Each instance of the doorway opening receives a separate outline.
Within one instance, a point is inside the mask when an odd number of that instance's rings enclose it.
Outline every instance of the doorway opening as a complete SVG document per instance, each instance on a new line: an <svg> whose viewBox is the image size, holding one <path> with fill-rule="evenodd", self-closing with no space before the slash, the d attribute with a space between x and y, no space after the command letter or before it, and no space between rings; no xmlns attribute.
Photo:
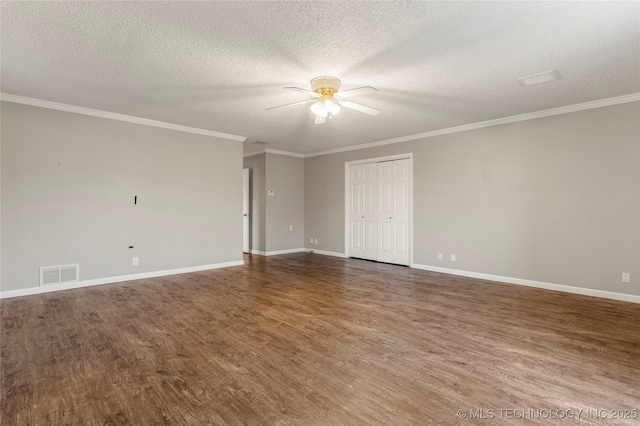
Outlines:
<svg viewBox="0 0 640 426"><path fill-rule="evenodd" d="M251 234L250 223L250 169L246 168L243 171L243 253L250 253L251 248L250 245L250 238Z"/></svg>

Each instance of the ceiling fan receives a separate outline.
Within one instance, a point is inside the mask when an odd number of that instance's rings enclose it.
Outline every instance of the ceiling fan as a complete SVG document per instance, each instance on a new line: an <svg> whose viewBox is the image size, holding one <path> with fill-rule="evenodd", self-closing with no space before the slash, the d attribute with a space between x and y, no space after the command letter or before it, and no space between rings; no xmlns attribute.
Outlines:
<svg viewBox="0 0 640 426"><path fill-rule="evenodd" d="M342 106L374 116L380 114L380 110L346 100L346 98L354 96L377 92L377 89L370 86L361 87L340 92L341 81L338 78L329 76L321 76L315 78L310 81L311 90L295 87L285 87L285 89L301 92L313 97L313 99L267 108L267 110L304 104L312 103L311 108L312 112L316 115L315 124L320 124L325 123L327 118L331 119L333 115L338 114Z"/></svg>

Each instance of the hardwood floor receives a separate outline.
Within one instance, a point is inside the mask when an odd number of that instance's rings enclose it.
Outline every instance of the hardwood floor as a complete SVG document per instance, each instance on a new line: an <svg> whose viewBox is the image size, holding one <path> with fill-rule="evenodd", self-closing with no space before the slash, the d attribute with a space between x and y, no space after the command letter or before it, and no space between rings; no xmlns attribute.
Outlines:
<svg viewBox="0 0 640 426"><path fill-rule="evenodd" d="M1 300L1 404L3 425L358 425L541 424L640 425L640 305L419 271L403 267L302 253L273 257L247 256L245 266Z"/></svg>

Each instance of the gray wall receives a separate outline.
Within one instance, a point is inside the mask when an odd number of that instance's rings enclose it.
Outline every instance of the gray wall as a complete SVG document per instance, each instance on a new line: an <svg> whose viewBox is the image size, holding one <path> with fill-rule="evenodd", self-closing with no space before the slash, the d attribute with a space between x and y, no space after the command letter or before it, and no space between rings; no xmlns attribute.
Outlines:
<svg viewBox="0 0 640 426"><path fill-rule="evenodd" d="M253 202L265 210L252 219L263 217L253 249L271 251L306 247L336 252L344 252L344 162L403 153L414 153L414 263L631 294L640 295L640 103L636 102L367 149L303 159L272 154L244 158L244 166L252 168ZM1 137L1 265L2 291L38 286L38 267L80 262L82 280L102 278L241 260L242 212L241 146L238 142L35 107L3 102ZM632 284L620 283L620 272L631 272ZM140 257L140 267L131 266L131 257ZM319 245L309 246L309 237L318 238ZM442 262L435 259L438 251L447 254ZM458 254L456 263L447 260L451 252ZM266 197L266 189L276 190L276 197ZM138 206L133 206L133 195L139 196Z"/></svg>
<svg viewBox="0 0 640 426"><path fill-rule="evenodd" d="M250 169L250 219L251 226L250 235L250 249L263 252L266 251L266 226L265 222L266 216L266 207L265 203L266 193L265 185L266 181L266 154L259 154L243 158L243 167Z"/></svg>
<svg viewBox="0 0 640 426"><path fill-rule="evenodd" d="M266 197L266 225L267 233L266 244L267 252L273 251L304 248L304 159L296 157L266 153L266 190L274 190L275 197ZM293 231L288 227L293 225Z"/></svg>
<svg viewBox="0 0 640 426"><path fill-rule="evenodd" d="M260 252L270 252L284 250L300 249L304 247L304 159L295 157L270 153L249 156L244 158L244 167L251 169L251 196L252 232L251 249ZM271 197L267 196L267 190L274 190L275 196ZM293 230L289 230L289 225L293 226Z"/></svg>
<svg viewBox="0 0 640 426"><path fill-rule="evenodd" d="M305 158L305 243L309 248L344 253L344 163L350 161L413 152L414 164L414 263L420 264L636 295L640 292L640 102L629 103L366 149ZM621 272L631 272L632 284L621 284ZM318 246L309 246L309 237L318 237ZM437 261L437 252L445 252L445 260ZM457 262L449 261L449 253L457 253Z"/></svg>
<svg viewBox="0 0 640 426"><path fill-rule="evenodd" d="M2 291L39 286L39 266L80 263L80 280L103 278L242 260L242 143L228 140L24 105L2 102L1 165ZM132 256L140 257L140 266L132 266ZM137 194L138 204L133 204Z"/></svg>

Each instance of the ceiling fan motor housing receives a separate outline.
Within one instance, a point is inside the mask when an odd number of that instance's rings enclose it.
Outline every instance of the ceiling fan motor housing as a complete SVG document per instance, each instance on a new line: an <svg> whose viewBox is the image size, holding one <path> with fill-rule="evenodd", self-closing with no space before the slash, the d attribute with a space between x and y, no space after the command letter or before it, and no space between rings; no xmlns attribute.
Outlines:
<svg viewBox="0 0 640 426"><path fill-rule="evenodd" d="M339 91L341 85L341 81L336 77L324 76L314 78L310 82L311 90L321 95L330 96Z"/></svg>

